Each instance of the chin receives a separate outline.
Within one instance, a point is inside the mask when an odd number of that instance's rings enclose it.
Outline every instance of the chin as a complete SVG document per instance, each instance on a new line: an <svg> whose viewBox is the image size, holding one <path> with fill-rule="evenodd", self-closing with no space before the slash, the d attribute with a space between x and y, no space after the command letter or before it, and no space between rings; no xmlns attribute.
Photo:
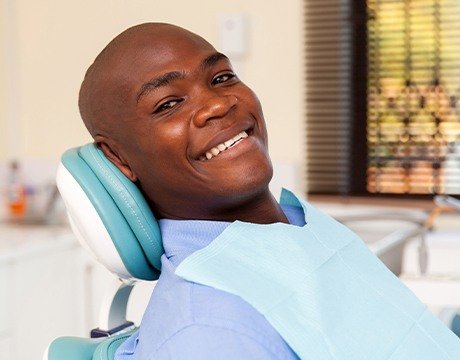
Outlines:
<svg viewBox="0 0 460 360"><path fill-rule="evenodd" d="M268 186L273 176L273 169L270 160L266 158L264 162L259 162L256 166L248 164L232 171L231 175L227 177L226 181L220 186L216 190L224 196L232 195L236 198L246 198L256 196L268 190Z"/></svg>

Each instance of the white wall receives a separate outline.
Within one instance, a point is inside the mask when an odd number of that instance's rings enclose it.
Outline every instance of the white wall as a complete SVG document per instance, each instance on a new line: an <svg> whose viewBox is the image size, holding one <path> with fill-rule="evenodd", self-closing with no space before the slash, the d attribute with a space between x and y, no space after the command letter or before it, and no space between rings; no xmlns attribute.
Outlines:
<svg viewBox="0 0 460 360"><path fill-rule="evenodd" d="M218 15L225 13L245 13L249 20L249 52L243 62L245 82L253 88L262 102L270 136L270 149L273 161L277 162L301 164L304 151L303 116L302 19L302 1L255 0L251 1L239 0L230 1L214 0L179 0L172 2L168 0L65 0L0 0L2 5L0 17L1 65L5 65L2 74L0 90L0 160L15 157L23 159L44 159L57 160L65 148L91 141L80 119L77 106L78 90L85 71L96 55L113 37L126 28L137 23L152 21L171 22L197 32L218 47Z"/></svg>
<svg viewBox="0 0 460 360"><path fill-rule="evenodd" d="M9 45L8 40L9 36L7 31L10 27L10 23L5 15L9 12L7 8L7 4L5 0L0 0L0 160L4 158L7 153L7 134L6 136L8 113L10 107L5 106L8 102L6 97L7 95L7 90L9 83L8 74L9 66L7 66L7 60L6 49Z"/></svg>

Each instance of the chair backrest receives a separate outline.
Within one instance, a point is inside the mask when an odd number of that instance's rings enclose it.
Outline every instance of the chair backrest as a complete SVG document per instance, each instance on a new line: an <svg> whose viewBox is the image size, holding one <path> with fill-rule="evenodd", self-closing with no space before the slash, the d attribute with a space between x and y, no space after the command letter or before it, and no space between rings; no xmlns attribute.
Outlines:
<svg viewBox="0 0 460 360"><path fill-rule="evenodd" d="M74 232L83 246L87 249L108 269L123 279L129 280L133 279L154 280L158 278L161 268L160 258L163 253L160 230L156 220L139 188L122 174L120 170L105 157L102 151L93 144L88 144L83 146L66 151L62 157L57 176L57 185L67 208L70 223Z"/></svg>

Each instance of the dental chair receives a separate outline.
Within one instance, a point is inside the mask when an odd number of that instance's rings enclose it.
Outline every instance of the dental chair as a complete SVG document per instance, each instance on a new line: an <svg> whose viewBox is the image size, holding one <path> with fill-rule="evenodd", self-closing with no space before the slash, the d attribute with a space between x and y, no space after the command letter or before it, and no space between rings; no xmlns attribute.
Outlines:
<svg viewBox="0 0 460 360"><path fill-rule="evenodd" d="M53 341L44 354L44 360L69 360L112 359L119 345L136 330L135 324L126 320L126 310L129 297L136 280L158 280L161 267L160 258L163 253L160 230L156 220L139 189L112 164L93 143L81 147L68 150L62 157L57 176L57 185L66 206L71 227L80 242L97 260L118 277L111 289L101 314L98 328L91 331L91 338L61 337Z"/></svg>
<svg viewBox="0 0 460 360"><path fill-rule="evenodd" d="M160 230L156 220L139 189L112 164L94 144L88 144L79 148L68 150L62 157L57 176L57 185L67 208L70 224L75 234L83 246L101 263L119 278L113 285L101 312L99 327L91 331L91 338L61 337L52 342L45 353L44 360L70 360L113 359L119 345L136 330L135 324L126 320L126 312L128 300L136 280L158 280L161 268L160 258L163 253ZM444 315L446 324L456 333L460 335L460 317L456 311Z"/></svg>

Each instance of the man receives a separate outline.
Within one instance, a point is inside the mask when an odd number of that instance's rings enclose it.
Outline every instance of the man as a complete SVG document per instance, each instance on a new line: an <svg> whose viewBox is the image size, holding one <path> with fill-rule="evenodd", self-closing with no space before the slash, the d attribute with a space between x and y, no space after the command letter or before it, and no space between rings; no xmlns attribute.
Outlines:
<svg viewBox="0 0 460 360"><path fill-rule="evenodd" d="M292 359L297 357L276 331L259 313L237 296L181 280L173 271L185 257L210 242L233 220L261 223L288 222L287 213L292 221L302 225L303 214L286 207L284 212L268 189L272 168L267 150L267 134L261 107L255 94L239 80L226 56L218 52L202 38L181 28L166 24L149 23L130 28L115 38L101 53L88 70L81 88L79 104L82 117L95 142L112 162L130 179L138 184L160 221L165 252L162 264L162 273L139 331L119 350L117 358L167 359ZM192 222L176 221L188 219L196 220Z"/></svg>
<svg viewBox="0 0 460 360"><path fill-rule="evenodd" d="M109 159L132 181L137 183L159 221L165 253L162 257L161 275L138 331L118 348L117 359L405 359L460 359L460 343L368 250L354 234L290 193L283 192L282 205L277 203L268 189L272 168L267 150L267 135L261 107L254 93L237 78L228 59L199 36L173 25L149 23L132 27L115 38L101 53L88 70L81 88L79 104L82 117L95 142Z"/></svg>

